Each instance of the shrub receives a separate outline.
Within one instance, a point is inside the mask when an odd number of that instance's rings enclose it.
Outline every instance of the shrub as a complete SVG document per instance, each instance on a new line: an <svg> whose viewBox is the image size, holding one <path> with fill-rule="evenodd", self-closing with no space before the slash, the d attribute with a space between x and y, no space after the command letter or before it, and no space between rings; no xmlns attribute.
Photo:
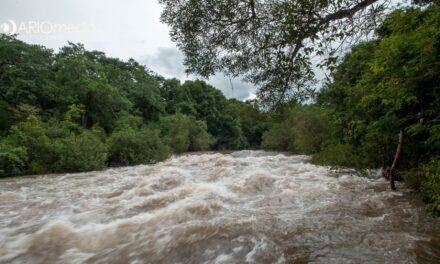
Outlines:
<svg viewBox="0 0 440 264"><path fill-rule="evenodd" d="M16 147L8 145L4 143L0 142L0 177L11 176L23 175L26 171L27 157L27 153L26 148L22 147Z"/></svg>
<svg viewBox="0 0 440 264"><path fill-rule="evenodd" d="M207 126L205 122L198 120L191 116L187 116L182 114L177 114L161 118L160 121L161 132L165 143L171 147L175 152L179 153L187 151L197 151L209 149L210 146L214 141L213 137L207 132Z"/></svg>
<svg viewBox="0 0 440 264"><path fill-rule="evenodd" d="M51 172L50 167L56 159L56 154L50 142L49 137L44 133L46 132L40 120L35 116L29 116L23 121L12 127L9 135L5 138L5 142L9 145L16 148L25 148L27 153L28 168L30 173L41 174Z"/></svg>
<svg viewBox="0 0 440 264"><path fill-rule="evenodd" d="M282 122L284 123L274 125L274 126L263 134L262 138L262 142L261 144L263 149L269 150L286 151L294 151L294 141L292 129L290 124L286 122Z"/></svg>
<svg viewBox="0 0 440 264"><path fill-rule="evenodd" d="M312 154L319 151L322 143L329 133L327 116L325 114L320 108L308 106L300 107L295 106L295 108L291 109L280 123L275 125L268 131L263 134L262 147L265 149L287 151L304 154Z"/></svg>
<svg viewBox="0 0 440 264"><path fill-rule="evenodd" d="M187 115L180 114L168 116L160 118L161 133L165 143L172 148L174 152L180 153L184 152L188 150L190 145L190 121Z"/></svg>
<svg viewBox="0 0 440 264"><path fill-rule="evenodd" d="M422 187L423 182L426 180L426 176L421 167L417 167L417 168L410 169L400 172L400 174L402 177L406 185L411 188L415 190L420 191Z"/></svg>
<svg viewBox="0 0 440 264"><path fill-rule="evenodd" d="M351 145L339 143L330 143L323 146L320 152L312 156L312 161L314 164L325 165L346 167L363 168L363 167L359 161L360 158L356 155L354 153Z"/></svg>
<svg viewBox="0 0 440 264"><path fill-rule="evenodd" d="M157 130L145 128L141 129L126 128L126 129L115 131L110 137L108 141L109 149L109 164L113 166L120 166L135 165L145 163L149 163L166 159L170 153L169 147L164 144L160 138Z"/></svg>
<svg viewBox="0 0 440 264"><path fill-rule="evenodd" d="M329 130L328 119L324 112L320 109L316 107L304 107L294 114L293 121L293 126L292 130L293 134L293 141L294 149L298 152L304 154L311 154L316 153L320 151L321 145L324 140L329 134Z"/></svg>
<svg viewBox="0 0 440 264"><path fill-rule="evenodd" d="M425 201L428 203L427 207L430 212L435 215L439 215L437 208L440 204L440 159L433 159L428 164L422 165L423 170L425 178L424 182L421 185L421 192L423 196Z"/></svg>
<svg viewBox="0 0 440 264"><path fill-rule="evenodd" d="M88 131L84 131L78 135L72 133L67 137L55 141L53 145L54 149L57 154L57 161L51 166L53 172L81 172L95 170L99 170L105 168L108 153L106 145L95 135Z"/></svg>
<svg viewBox="0 0 440 264"><path fill-rule="evenodd" d="M206 122L194 119L190 124L190 130L189 137L190 143L189 150L192 151L197 151L208 150L213 143L214 139L211 134L210 135L207 131L207 127Z"/></svg>
<svg viewBox="0 0 440 264"><path fill-rule="evenodd" d="M118 119L116 122L115 130L120 130L128 128L134 129L138 129L142 126L142 122L143 122L142 118L143 117L126 114Z"/></svg>

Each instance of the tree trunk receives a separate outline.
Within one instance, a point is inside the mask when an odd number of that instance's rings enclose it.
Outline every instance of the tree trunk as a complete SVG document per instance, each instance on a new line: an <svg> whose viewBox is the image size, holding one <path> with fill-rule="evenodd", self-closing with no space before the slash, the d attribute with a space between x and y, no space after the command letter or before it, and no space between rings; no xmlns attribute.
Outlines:
<svg viewBox="0 0 440 264"><path fill-rule="evenodd" d="M87 103L84 111L82 117L82 124L84 128L89 128L90 126L89 118L90 120L89 114L91 106L96 95L95 92L91 91L90 90L87 94Z"/></svg>
<svg viewBox="0 0 440 264"><path fill-rule="evenodd" d="M396 168L398 161L399 161L402 150L404 135L403 129L400 129L399 136L399 141L394 159L391 167L390 168L388 173L390 182L390 186L392 190L396 190L395 181L395 176Z"/></svg>
<svg viewBox="0 0 440 264"><path fill-rule="evenodd" d="M82 124L83 128L87 129L88 127L88 111L87 109L83 112L82 117Z"/></svg>

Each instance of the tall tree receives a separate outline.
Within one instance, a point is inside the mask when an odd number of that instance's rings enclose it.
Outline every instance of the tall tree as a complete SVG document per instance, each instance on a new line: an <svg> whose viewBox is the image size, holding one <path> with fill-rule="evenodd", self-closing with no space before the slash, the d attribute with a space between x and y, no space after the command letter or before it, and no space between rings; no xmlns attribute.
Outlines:
<svg viewBox="0 0 440 264"><path fill-rule="evenodd" d="M397 168L413 168L438 156L440 119L438 113L439 105L440 77L440 6L432 6L428 8L407 8L392 11L378 30L379 39L359 45L352 50L340 64L332 76L334 80L324 87L318 95L318 103L332 111L332 122L340 128L339 133L342 143L351 145L357 154L361 154L367 166L381 166L387 169L388 178L393 180Z"/></svg>
<svg viewBox="0 0 440 264"><path fill-rule="evenodd" d="M15 36L0 34L0 121L0 133L7 130L14 121L12 109L22 103L36 106L40 108L48 108L53 107L53 103L56 97L56 88L53 83L53 74L51 69L54 59L52 50L36 45L30 45L16 39Z"/></svg>
<svg viewBox="0 0 440 264"><path fill-rule="evenodd" d="M267 102L278 103L290 97L303 98L309 93L314 76L311 60L316 55L326 57L325 65L330 66L335 62L334 51L343 43L369 33L381 18L387 1L383 0L265 0L159 0L165 7L161 20L171 26L171 36L185 56L185 64L189 73L196 73L204 77L208 77L218 71L224 71L233 76L244 76L246 80L260 86L259 96Z"/></svg>
<svg viewBox="0 0 440 264"><path fill-rule="evenodd" d="M83 45L70 43L69 46L63 47L57 56L57 60L55 65L56 75L56 82L58 86L62 87L63 101L66 107L73 104L79 104L83 107L82 116L82 124L84 128L89 128L98 123L100 125L108 131L111 131L116 121L122 114L127 112L132 105L128 98L123 96L122 91L110 82L104 63L100 61L105 57L105 53L86 51Z"/></svg>

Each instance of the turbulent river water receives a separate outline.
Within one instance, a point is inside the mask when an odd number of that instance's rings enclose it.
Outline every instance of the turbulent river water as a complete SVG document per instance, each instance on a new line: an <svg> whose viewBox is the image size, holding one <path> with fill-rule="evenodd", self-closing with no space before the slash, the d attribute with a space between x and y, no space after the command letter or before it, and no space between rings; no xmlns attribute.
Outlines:
<svg viewBox="0 0 440 264"><path fill-rule="evenodd" d="M392 192L381 178L353 176L348 172L332 172L327 168L309 164L307 156L294 156L256 151L242 151L227 154L213 153L181 155L158 164L114 169L90 173L9 178L0 181L0 263L229 263L440 263L440 255L434 248L440 233L440 222L427 216L420 201L407 191Z"/></svg>

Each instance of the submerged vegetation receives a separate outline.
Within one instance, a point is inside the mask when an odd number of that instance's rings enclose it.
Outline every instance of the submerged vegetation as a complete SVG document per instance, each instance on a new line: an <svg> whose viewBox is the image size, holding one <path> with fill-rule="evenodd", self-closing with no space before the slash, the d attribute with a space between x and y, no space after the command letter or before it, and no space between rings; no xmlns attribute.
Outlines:
<svg viewBox="0 0 440 264"><path fill-rule="evenodd" d="M440 9L437 3L426 7L412 7L394 10L376 30L376 38L356 45L336 65L327 81L306 105L297 100L281 101L272 111L255 101L242 102L227 98L218 90L201 80L184 82L159 76L133 60L125 61L108 57L102 52L86 50L82 45L71 43L56 53L41 46L27 44L12 36L0 35L0 176L5 176L98 170L110 166L123 166L154 162L166 159L173 153L208 150L265 149L312 155L313 161L318 164L359 168L384 168L397 166L396 178L400 178L413 188L418 190L433 214L437 214L440 201ZM395 160L397 145L402 147L400 159Z"/></svg>

